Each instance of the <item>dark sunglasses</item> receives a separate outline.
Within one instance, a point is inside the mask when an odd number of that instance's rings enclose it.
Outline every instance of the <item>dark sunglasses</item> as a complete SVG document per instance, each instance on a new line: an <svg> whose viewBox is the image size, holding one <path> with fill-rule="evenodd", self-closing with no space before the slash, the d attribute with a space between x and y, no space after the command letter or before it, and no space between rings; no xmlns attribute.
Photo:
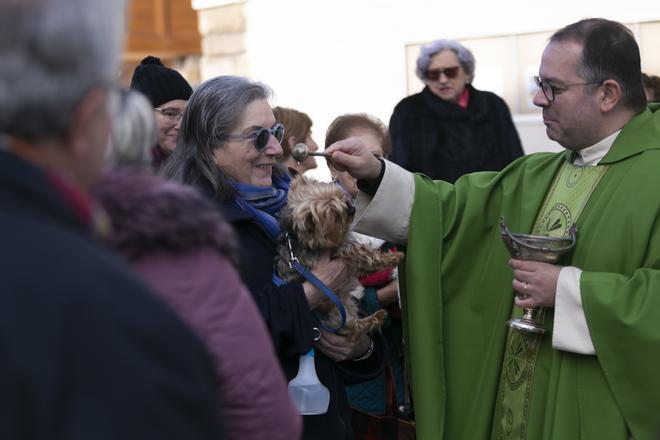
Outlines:
<svg viewBox="0 0 660 440"><path fill-rule="evenodd" d="M240 135L230 135L226 136L226 139L231 140L239 140L254 139L255 147L258 151L262 151L267 147L271 133L280 144L281 144L283 140L285 128L283 124L278 123L271 128L259 128L259 129L249 133Z"/></svg>
<svg viewBox="0 0 660 440"><path fill-rule="evenodd" d="M459 74L460 66L455 66L443 69L437 69L427 70L424 74L425 79L432 81L438 80L443 73L448 79L455 78Z"/></svg>

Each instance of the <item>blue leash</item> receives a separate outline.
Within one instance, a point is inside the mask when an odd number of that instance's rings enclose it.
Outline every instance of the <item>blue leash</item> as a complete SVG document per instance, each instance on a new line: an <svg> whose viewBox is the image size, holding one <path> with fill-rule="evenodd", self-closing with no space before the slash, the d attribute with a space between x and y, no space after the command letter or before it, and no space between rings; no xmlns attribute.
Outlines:
<svg viewBox="0 0 660 440"><path fill-rule="evenodd" d="M341 319L341 324L335 328L325 326L316 316L316 318L320 326L324 330L335 333L344 327L346 319L346 312L344 306L334 292L331 290L307 268L301 264L298 259L293 253L291 239L288 232L285 234L290 257L289 267L295 270L304 278L316 287L334 303L340 313ZM275 272L273 275L273 281L275 285L280 286L286 284Z"/></svg>

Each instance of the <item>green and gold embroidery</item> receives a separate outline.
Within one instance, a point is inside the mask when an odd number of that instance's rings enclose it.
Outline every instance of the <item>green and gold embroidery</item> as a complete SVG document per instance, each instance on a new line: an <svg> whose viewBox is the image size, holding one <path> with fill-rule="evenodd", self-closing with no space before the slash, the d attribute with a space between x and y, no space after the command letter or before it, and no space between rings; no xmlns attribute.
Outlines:
<svg viewBox="0 0 660 440"><path fill-rule="evenodd" d="M501 419L497 422L500 438L504 440L515 439L525 439L534 371L539 348L544 334L522 332L511 328L508 334L499 388L499 407L497 413ZM555 237L567 237L569 228L576 222L593 192L607 169L607 166L579 167L566 162L559 171L540 209L532 234ZM522 311L514 307L512 313L513 317L521 316ZM543 322L545 310L541 309L538 318L539 322ZM552 337L546 333L545 337Z"/></svg>

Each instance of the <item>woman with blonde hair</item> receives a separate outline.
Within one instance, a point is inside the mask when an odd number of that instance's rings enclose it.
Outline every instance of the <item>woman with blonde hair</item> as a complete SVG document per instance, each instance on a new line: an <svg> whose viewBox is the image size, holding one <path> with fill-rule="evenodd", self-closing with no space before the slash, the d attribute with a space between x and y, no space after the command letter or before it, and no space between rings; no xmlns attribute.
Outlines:
<svg viewBox="0 0 660 440"><path fill-rule="evenodd" d="M291 151L294 146L299 143L303 143L307 145L308 149L313 152L319 149L317 144L312 137L312 133L311 129L313 124L311 119L307 114L290 108L280 107L276 107L272 110L277 121L285 126L284 138L281 144L283 152L278 161L284 163L289 170L301 174L318 166L313 156L308 156L306 160L300 163L295 160L291 155Z"/></svg>
<svg viewBox="0 0 660 440"><path fill-rule="evenodd" d="M286 205L290 177L275 160L283 153L285 127L275 116L269 102L271 91L267 86L242 77L220 76L209 80L199 86L191 96L182 124L177 147L163 170L165 177L192 185L209 198L233 227L238 240L239 271L261 313L287 380L293 379L298 372L300 356L315 348L314 364L319 380L330 392L329 406L324 414L303 416L303 440L352 440L351 413L346 397L345 386L369 380L379 375L384 365L385 349L379 336L363 334L354 338L322 329L314 316L313 310L324 302L325 296L317 284L308 281L282 284L277 280L274 264L277 240L280 235L279 214ZM342 278L344 263L324 252L308 271L333 291ZM289 439L273 428L267 438Z"/></svg>

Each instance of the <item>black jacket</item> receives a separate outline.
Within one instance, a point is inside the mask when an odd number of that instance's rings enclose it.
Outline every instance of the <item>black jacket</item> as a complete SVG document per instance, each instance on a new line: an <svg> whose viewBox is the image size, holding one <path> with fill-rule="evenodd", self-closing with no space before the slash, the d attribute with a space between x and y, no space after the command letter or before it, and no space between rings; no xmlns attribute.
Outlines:
<svg viewBox="0 0 660 440"><path fill-rule="evenodd" d="M521 143L506 103L493 93L480 91L468 85L470 95L468 106L465 110L458 105L442 99L433 94L427 86L421 92L403 99L395 108L391 118L389 127L393 149L390 160L413 172L418 172L435 179L440 179L452 183L464 174L479 171L499 171L515 159L523 155Z"/></svg>
<svg viewBox="0 0 660 440"><path fill-rule="evenodd" d="M275 243L249 215L230 202L218 202L218 206L237 233L239 244L239 270L244 282L252 293L269 329L281 364L288 381L297 375L300 355L312 349L313 339L312 328L315 324L301 285L293 283L277 287L272 282L274 259L276 254ZM315 358L316 371L319 379L330 391L330 405L327 413L323 415L304 417L303 440L352 440L351 413L344 387L375 378L383 371L386 354L386 349L381 336L374 336L375 347L374 352L367 360L358 362L350 360L338 363L333 361L317 350ZM211 194L207 187L205 194Z"/></svg>
<svg viewBox="0 0 660 440"><path fill-rule="evenodd" d="M0 360L0 438L33 440L176 439L211 439L226 438L220 425L215 392L214 373L209 359L201 344L170 310L154 298L120 261L98 246L70 205L41 170L9 153L0 151Z"/></svg>

